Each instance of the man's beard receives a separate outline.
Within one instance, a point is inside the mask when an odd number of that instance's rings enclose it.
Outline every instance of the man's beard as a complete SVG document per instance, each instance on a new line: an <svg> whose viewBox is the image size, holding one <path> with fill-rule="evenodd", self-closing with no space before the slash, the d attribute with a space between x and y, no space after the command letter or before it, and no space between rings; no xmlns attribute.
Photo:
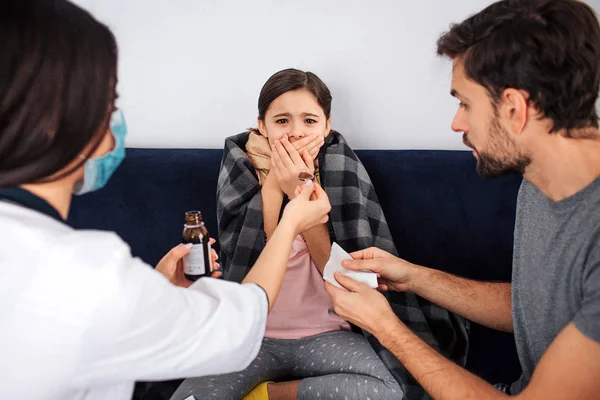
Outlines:
<svg viewBox="0 0 600 400"><path fill-rule="evenodd" d="M468 139L466 134L463 135L463 143L467 146L475 150L477 154L477 171L483 178L493 178L514 173L524 174L526 168L531 162L530 157L521 153L515 155L508 152L511 148L515 151L515 145L511 140L508 133L500 125L497 117L492 120L490 127L490 150L482 151L478 151L472 143Z"/></svg>

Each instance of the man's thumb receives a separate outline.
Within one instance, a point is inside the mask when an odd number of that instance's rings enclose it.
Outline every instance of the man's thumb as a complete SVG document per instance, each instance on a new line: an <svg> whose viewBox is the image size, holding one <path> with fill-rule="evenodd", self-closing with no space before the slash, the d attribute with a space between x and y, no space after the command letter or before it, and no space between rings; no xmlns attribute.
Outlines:
<svg viewBox="0 0 600 400"><path fill-rule="evenodd" d="M369 287L353 279L338 272L335 273L335 278L338 283L345 288L351 292L358 292L365 287Z"/></svg>

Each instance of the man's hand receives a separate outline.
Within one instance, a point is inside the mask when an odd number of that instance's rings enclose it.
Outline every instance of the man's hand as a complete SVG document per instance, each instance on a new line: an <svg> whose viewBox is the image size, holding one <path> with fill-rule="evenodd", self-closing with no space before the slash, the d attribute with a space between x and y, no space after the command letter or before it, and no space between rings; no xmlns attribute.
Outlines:
<svg viewBox="0 0 600 400"><path fill-rule="evenodd" d="M191 249L182 244L180 244L172 249L160 260L155 269L168 279L174 285L182 287L189 287L193 282L185 278L183 267L183 257L189 253ZM213 271L211 275L212 278L219 278L222 274L219 270L221 265L217 264L218 256L215 250L211 248L211 253L213 264ZM211 246L212 245L217 242L213 239L210 239Z"/></svg>
<svg viewBox="0 0 600 400"><path fill-rule="evenodd" d="M343 260L342 265L346 268L356 271L369 271L379 274L379 290L410 291L411 274L417 271L419 266L410 263L376 247L369 248L349 254L354 260Z"/></svg>
<svg viewBox="0 0 600 400"><path fill-rule="evenodd" d="M342 318L368 331L377 336L379 331L386 328L391 323L397 323L399 321L390 306L386 298L380 292L337 272L335 276L336 281L347 290L341 289L328 282L325 282L326 289L333 301L334 305L334 311Z"/></svg>

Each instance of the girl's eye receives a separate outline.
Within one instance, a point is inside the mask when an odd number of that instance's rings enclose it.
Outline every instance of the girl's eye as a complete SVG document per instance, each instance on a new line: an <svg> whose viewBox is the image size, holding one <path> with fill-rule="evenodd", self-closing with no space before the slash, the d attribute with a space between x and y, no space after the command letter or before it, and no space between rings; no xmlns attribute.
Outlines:
<svg viewBox="0 0 600 400"><path fill-rule="evenodd" d="M286 119L281 119L274 121L278 124L284 124L288 122L288 120Z"/></svg>
<svg viewBox="0 0 600 400"><path fill-rule="evenodd" d="M307 119L306 118L305 123L309 124L313 124L317 122L313 119Z"/></svg>

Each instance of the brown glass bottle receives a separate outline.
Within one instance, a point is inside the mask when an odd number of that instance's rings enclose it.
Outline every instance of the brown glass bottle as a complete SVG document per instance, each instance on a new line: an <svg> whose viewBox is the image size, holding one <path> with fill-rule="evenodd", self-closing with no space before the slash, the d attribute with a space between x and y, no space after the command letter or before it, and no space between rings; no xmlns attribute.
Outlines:
<svg viewBox="0 0 600 400"><path fill-rule="evenodd" d="M189 280L194 281L200 278L210 276L212 272L212 267L210 237L208 232L202 220L202 214L198 211L190 211L185 213L185 223L182 238L182 243L186 244L190 243L194 245L190 251L183 259L185 277Z"/></svg>

